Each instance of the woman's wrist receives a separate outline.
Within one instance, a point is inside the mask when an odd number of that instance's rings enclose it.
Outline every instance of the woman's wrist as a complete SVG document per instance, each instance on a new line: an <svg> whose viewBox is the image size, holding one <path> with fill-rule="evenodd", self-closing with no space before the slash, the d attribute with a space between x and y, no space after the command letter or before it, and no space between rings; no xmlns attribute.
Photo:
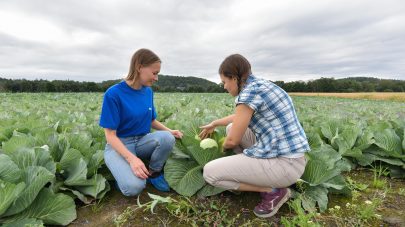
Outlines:
<svg viewBox="0 0 405 227"><path fill-rule="evenodd" d="M213 127L217 127L218 125L217 120L215 120L211 122L211 124Z"/></svg>
<svg viewBox="0 0 405 227"><path fill-rule="evenodd" d="M137 159L138 158L134 155L130 154L126 156L125 155L125 159L128 161L126 162L130 162Z"/></svg>

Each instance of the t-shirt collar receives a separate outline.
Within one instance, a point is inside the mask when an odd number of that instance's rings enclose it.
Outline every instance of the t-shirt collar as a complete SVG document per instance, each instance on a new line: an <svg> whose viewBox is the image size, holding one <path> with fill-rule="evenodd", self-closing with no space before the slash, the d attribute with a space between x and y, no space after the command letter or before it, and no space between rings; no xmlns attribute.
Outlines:
<svg viewBox="0 0 405 227"><path fill-rule="evenodd" d="M139 89L135 89L128 85L124 79L121 83L124 88L129 91L132 91L139 92L144 90L145 86L141 86L141 88Z"/></svg>

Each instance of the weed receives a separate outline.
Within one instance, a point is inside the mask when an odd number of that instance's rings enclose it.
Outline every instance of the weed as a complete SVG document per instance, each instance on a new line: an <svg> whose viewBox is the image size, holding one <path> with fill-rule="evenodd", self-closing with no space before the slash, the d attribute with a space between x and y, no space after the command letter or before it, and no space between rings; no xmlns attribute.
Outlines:
<svg viewBox="0 0 405 227"><path fill-rule="evenodd" d="M301 226L306 227L314 227L321 226L320 224L315 221L315 216L318 215L314 212L312 212L306 213L304 209L302 208L301 203L302 203L301 199L298 198L294 200L289 202L288 203L288 204L291 210L292 208L296 214L296 216L289 218L283 217L281 218L281 222L284 226L289 227Z"/></svg>
<svg viewBox="0 0 405 227"><path fill-rule="evenodd" d="M105 203L108 202L108 198L106 197L104 197L100 199L95 201L93 205L91 205L91 210L95 213L99 212L104 206Z"/></svg>
<svg viewBox="0 0 405 227"><path fill-rule="evenodd" d="M374 174L373 183L373 187L379 189L385 188L387 183L386 179L381 179L382 176L388 176L389 172L389 169L385 167L382 166L380 162L379 166L375 165L376 166L372 166L372 170Z"/></svg>
<svg viewBox="0 0 405 227"><path fill-rule="evenodd" d="M368 185L366 184L359 183L354 180L350 177L347 177L346 180L348 188L352 191L356 190L361 191L365 191L363 190L367 189Z"/></svg>
<svg viewBox="0 0 405 227"><path fill-rule="evenodd" d="M339 226L360 226L371 225L372 222L376 221L382 217L375 212L382 203L382 198L379 197L382 195L375 195L373 199L369 200L361 201L359 199L361 194L357 191L352 191L352 201L347 203L346 203L345 207L336 206L328 209L329 212L332 216L338 227Z"/></svg>
<svg viewBox="0 0 405 227"><path fill-rule="evenodd" d="M123 224L127 222L129 218L133 216L135 212L134 208L128 207L124 210L124 212L117 216L113 219L113 222L116 227L120 227L124 225Z"/></svg>

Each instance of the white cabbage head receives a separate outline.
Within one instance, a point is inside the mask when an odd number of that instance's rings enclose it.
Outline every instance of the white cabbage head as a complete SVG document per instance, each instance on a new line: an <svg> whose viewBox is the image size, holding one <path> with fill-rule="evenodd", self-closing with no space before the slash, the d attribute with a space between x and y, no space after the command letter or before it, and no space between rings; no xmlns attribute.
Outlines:
<svg viewBox="0 0 405 227"><path fill-rule="evenodd" d="M200 147L204 149L210 149L208 148L218 147L218 146L217 142L214 139L208 138L204 139L200 142Z"/></svg>

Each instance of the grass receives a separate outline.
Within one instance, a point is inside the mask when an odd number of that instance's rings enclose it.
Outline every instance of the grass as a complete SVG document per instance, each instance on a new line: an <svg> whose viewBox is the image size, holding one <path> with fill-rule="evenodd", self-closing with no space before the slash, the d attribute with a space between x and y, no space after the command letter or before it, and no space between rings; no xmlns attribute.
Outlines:
<svg viewBox="0 0 405 227"><path fill-rule="evenodd" d="M396 101L405 102L405 92L376 92L354 93L317 93L291 92L290 95L295 96L308 96L329 97L336 97L343 98L358 99L377 100L381 100Z"/></svg>
<svg viewBox="0 0 405 227"><path fill-rule="evenodd" d="M372 166L372 170L374 174L373 183L373 187L381 189L385 187L387 183L387 180L384 178L381 177L383 176L387 177L389 174L389 169L381 166L381 162L379 166L376 165Z"/></svg>

